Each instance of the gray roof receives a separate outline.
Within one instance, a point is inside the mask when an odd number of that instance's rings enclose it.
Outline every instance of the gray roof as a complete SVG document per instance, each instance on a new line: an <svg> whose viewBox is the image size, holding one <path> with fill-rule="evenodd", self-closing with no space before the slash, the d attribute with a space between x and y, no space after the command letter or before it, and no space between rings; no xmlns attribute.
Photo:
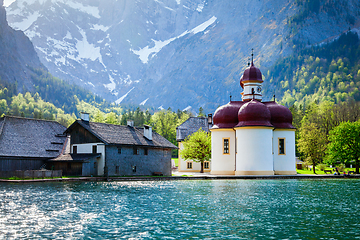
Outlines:
<svg viewBox="0 0 360 240"><path fill-rule="evenodd" d="M52 159L48 161L57 162L84 162L90 159L95 158L101 156L100 152L95 154L63 154L53 159Z"/></svg>
<svg viewBox="0 0 360 240"><path fill-rule="evenodd" d="M57 122L53 121L42 120L25 118L5 116L5 117L0 118L0 156L5 157L51 158L58 156L62 151L66 137L63 133L67 129Z"/></svg>
<svg viewBox="0 0 360 240"><path fill-rule="evenodd" d="M148 140L148 139L144 137L144 129L142 128L134 127L119 125L108 124L104 123L88 122L81 120L77 120L65 131L70 133L72 129L78 124L86 129L90 132L101 141L106 144L125 145L133 145L154 147L165 148L177 148L176 146L159 134L154 131L152 133L152 140Z"/></svg>
<svg viewBox="0 0 360 240"><path fill-rule="evenodd" d="M188 136L199 130L200 128L206 132L209 132L209 126L207 118L203 117L190 117L184 122L176 128L176 137L177 141L181 141L185 140Z"/></svg>

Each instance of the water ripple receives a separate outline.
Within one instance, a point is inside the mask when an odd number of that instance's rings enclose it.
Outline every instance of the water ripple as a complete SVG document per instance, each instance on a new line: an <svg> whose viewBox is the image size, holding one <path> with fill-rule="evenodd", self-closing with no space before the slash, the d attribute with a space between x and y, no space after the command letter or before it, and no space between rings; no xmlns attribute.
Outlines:
<svg viewBox="0 0 360 240"><path fill-rule="evenodd" d="M360 219L357 214L360 204L360 180L253 180L203 181L166 181L144 182L100 182L66 183L10 184L0 184L0 235L6 239L207 239L353 239L360 238Z"/></svg>

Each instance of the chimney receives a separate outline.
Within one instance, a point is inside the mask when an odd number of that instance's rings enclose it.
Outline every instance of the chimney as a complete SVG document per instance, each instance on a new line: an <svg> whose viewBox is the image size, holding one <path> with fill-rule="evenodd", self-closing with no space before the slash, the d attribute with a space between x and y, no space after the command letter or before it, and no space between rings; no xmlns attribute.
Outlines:
<svg viewBox="0 0 360 240"><path fill-rule="evenodd" d="M208 124L211 125L213 124L213 118L212 114L208 114Z"/></svg>
<svg viewBox="0 0 360 240"><path fill-rule="evenodd" d="M83 112L81 112L81 119L82 121L89 122L89 113Z"/></svg>
<svg viewBox="0 0 360 240"><path fill-rule="evenodd" d="M152 127L147 125L144 125L144 137L151 141L152 141Z"/></svg>
<svg viewBox="0 0 360 240"><path fill-rule="evenodd" d="M134 121L132 120L127 120L127 126L134 127Z"/></svg>

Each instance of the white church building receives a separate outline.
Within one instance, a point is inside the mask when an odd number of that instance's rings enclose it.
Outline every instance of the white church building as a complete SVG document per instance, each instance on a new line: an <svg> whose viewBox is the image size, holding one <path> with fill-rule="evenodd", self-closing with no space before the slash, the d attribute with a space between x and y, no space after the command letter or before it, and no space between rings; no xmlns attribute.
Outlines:
<svg viewBox="0 0 360 240"><path fill-rule="evenodd" d="M296 174L295 145L295 129L292 124L292 115L289 109L284 106L278 104L274 101L262 102L262 75L259 69L255 67L252 61L250 66L245 70L240 80L240 84L243 89L242 96L242 101L231 101L225 105L218 108L213 115L213 125L211 129L210 128L212 140L211 174L218 175L291 175Z"/></svg>

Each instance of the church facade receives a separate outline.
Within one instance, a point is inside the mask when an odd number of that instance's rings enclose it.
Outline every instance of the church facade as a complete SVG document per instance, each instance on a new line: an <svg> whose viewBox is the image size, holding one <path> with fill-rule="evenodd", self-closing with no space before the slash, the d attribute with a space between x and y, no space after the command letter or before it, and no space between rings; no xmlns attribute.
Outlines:
<svg viewBox="0 0 360 240"><path fill-rule="evenodd" d="M218 108L213 115L213 127L210 129L212 137L212 149L211 174L218 175L291 175L296 174L295 145L295 129L292 124L292 115L289 109L284 106L278 104L274 101L262 102L262 96L261 89L263 81L261 71L255 67L252 60L250 65L244 72L240 80L240 84L243 89L242 96L242 101L232 101Z"/></svg>

